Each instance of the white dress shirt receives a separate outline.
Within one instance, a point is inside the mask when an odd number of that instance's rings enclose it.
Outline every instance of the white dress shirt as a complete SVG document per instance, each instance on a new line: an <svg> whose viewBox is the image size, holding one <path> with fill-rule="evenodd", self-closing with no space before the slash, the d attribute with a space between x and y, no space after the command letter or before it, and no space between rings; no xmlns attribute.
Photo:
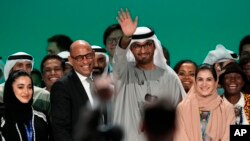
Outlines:
<svg viewBox="0 0 250 141"><path fill-rule="evenodd" d="M89 101L92 107L94 106L94 101L93 96L91 92L90 83L87 79L89 78L82 75L75 71L81 82L86 92L89 99Z"/></svg>

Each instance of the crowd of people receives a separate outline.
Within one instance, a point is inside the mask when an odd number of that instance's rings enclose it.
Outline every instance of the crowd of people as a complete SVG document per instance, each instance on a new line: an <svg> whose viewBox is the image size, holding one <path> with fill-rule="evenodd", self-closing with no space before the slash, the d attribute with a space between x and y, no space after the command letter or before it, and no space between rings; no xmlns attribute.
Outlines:
<svg viewBox="0 0 250 141"><path fill-rule="evenodd" d="M90 44L84 40L73 41L70 37L60 34L52 36L48 40L47 55L41 60L40 71L34 68L34 59L32 55L22 51L9 55L4 66L1 59L0 66L0 90L0 138L4 141L24 140L31 141L140 141L229 141L229 131L230 125L249 125L250 121L250 35L245 36L240 42L239 55L219 44L205 56L202 64L198 65L190 58L178 61L172 70L170 66L170 56L167 48L163 47L154 30L149 27L138 27L138 17L132 18L128 10L121 9L117 16L117 24L112 24L105 29L103 36L104 47Z"/></svg>

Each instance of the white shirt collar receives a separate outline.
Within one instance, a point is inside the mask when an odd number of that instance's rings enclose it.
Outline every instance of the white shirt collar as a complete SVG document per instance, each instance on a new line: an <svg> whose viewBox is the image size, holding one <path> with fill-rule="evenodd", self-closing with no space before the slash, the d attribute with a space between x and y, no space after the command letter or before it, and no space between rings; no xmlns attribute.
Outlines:
<svg viewBox="0 0 250 141"><path fill-rule="evenodd" d="M94 101L93 96L90 89L90 84L87 80L88 77L84 76L79 73L75 71L81 82L86 92L89 99L89 101L92 107L93 105L94 107Z"/></svg>

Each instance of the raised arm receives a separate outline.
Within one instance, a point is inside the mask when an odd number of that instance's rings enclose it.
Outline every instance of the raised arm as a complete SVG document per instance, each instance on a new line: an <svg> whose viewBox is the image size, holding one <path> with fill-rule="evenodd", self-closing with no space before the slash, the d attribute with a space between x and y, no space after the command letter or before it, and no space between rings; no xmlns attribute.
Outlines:
<svg viewBox="0 0 250 141"><path fill-rule="evenodd" d="M127 8L125 12L122 8L119 12L118 10L118 16L116 18L121 27L122 30L124 35L123 36L121 39L120 46L121 48L126 49L128 46L131 40L131 37L135 31L137 27L138 22L138 18L137 15L134 21L132 21L132 20L129 12Z"/></svg>

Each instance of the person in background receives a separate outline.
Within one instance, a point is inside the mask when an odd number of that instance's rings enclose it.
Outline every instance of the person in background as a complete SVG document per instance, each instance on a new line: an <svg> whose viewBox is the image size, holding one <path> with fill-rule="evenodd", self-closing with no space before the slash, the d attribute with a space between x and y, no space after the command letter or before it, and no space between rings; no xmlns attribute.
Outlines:
<svg viewBox="0 0 250 141"><path fill-rule="evenodd" d="M249 55L250 53L250 35L247 35L241 39L239 47L239 54L240 58L244 57L245 55Z"/></svg>
<svg viewBox="0 0 250 141"><path fill-rule="evenodd" d="M10 73L10 75L6 81L4 88L4 106L5 104L4 114L1 118L1 124L0 131L1 140L12 141L24 140L25 141L49 141L49 126L46 115L32 108L33 99L32 99L34 92L32 80L29 74L24 71L18 71L14 71Z"/></svg>
<svg viewBox="0 0 250 141"><path fill-rule="evenodd" d="M169 99L170 104L176 107L186 94L178 77L174 71L166 64L166 60L163 53L161 44L153 30L147 27L137 27L138 17L132 22L129 11L121 9L118 13L117 19L123 31L123 35L118 45L115 50L113 69L114 84L115 90L113 123L122 126L125 132L124 141L140 141L145 140L143 134L140 130L139 123L141 119L144 105L149 102L155 99L164 98Z"/></svg>
<svg viewBox="0 0 250 141"><path fill-rule="evenodd" d="M93 76L97 75L106 76L110 73L109 68L109 58L107 54L106 55L106 50L102 48L101 47L96 45L92 45L91 47L95 52L95 62L92 74Z"/></svg>
<svg viewBox="0 0 250 141"><path fill-rule="evenodd" d="M177 107L177 115L176 130L174 136L174 141L218 141L220 140L225 141L229 141L229 131L230 125L235 124L234 106L227 101L223 100L217 93L217 75L215 70L212 65L204 64L197 68L197 72L195 76L195 82L185 98Z"/></svg>
<svg viewBox="0 0 250 141"><path fill-rule="evenodd" d="M5 80L7 80L10 73L16 70L21 70L25 71L29 74L31 74L31 72L33 69L34 63L34 59L31 55L24 52L19 52L9 55L4 68L4 72ZM33 104L33 108L34 107L46 113L47 114L49 110L50 104L50 93L46 90L36 86L34 86ZM3 82L0 86L0 102L4 103L3 102L3 98L4 84Z"/></svg>
<svg viewBox="0 0 250 141"><path fill-rule="evenodd" d="M64 75L64 72L65 64L62 58L57 55L46 55L43 59L41 63L40 70L41 68L42 76L45 85L45 89L48 91L50 91L53 84Z"/></svg>
<svg viewBox="0 0 250 141"><path fill-rule="evenodd" d="M197 68L197 64L194 62L190 60L181 60L174 66L174 70L177 74L181 81L184 88L186 92L187 94L188 92L192 86L194 82L194 79Z"/></svg>
<svg viewBox="0 0 250 141"><path fill-rule="evenodd" d="M34 68L31 72L31 76L34 86L36 86L42 88L44 84L43 85L42 75L40 71L38 69Z"/></svg>
<svg viewBox="0 0 250 141"><path fill-rule="evenodd" d="M247 78L246 82L245 80L245 85L243 87L241 91L242 92L245 94L250 94L250 54L246 55L244 55L244 56L240 58L239 63L239 64L241 68L245 74Z"/></svg>
<svg viewBox="0 0 250 141"><path fill-rule="evenodd" d="M250 110L249 112L250 106L250 95L246 94L243 94L241 91L244 85L247 80L247 78L243 71L241 70L240 66L236 63L230 63L225 67L225 71L221 74L219 78L219 82L224 89L223 99L228 101L232 104L234 105L236 118L236 124L239 125L248 125L250 122Z"/></svg>
<svg viewBox="0 0 250 141"><path fill-rule="evenodd" d="M112 72L113 61L113 57L114 55L115 49L119 41L123 34L122 29L121 31L121 26L118 24L111 24L113 25L109 25L105 30L103 36L103 43L105 46L109 56L110 71Z"/></svg>
<svg viewBox="0 0 250 141"><path fill-rule="evenodd" d="M215 50L213 50L209 51L206 57L203 62L204 63L211 65L213 65L216 71L218 78L220 74L222 72L223 72L225 66L230 63L238 61L238 55L232 51L225 48L222 44L217 44ZM222 89L220 85L218 85L218 94L221 95L224 93L223 87Z"/></svg>
<svg viewBox="0 0 250 141"><path fill-rule="evenodd" d="M49 54L58 54L60 52L65 51L69 51L69 48L70 46L73 42L68 36L60 34L58 34L53 36L49 38L48 37L47 43L48 41L47 52Z"/></svg>
<svg viewBox="0 0 250 141"><path fill-rule="evenodd" d="M176 116L176 108L171 105L170 105L168 101L164 99L156 101L154 103L150 103L150 104L144 107L144 111L143 113L141 129L144 134L146 137L147 141L171 141L173 140L173 136L176 126L175 128Z"/></svg>
<svg viewBox="0 0 250 141"><path fill-rule="evenodd" d="M4 63L2 59L2 57L0 57L0 84L4 82L5 81L4 76Z"/></svg>
<svg viewBox="0 0 250 141"><path fill-rule="evenodd" d="M58 52L58 56L60 56L63 60L65 65L64 74L66 74L72 70L73 68L68 59L68 58L70 55L69 51L63 51L59 53Z"/></svg>

